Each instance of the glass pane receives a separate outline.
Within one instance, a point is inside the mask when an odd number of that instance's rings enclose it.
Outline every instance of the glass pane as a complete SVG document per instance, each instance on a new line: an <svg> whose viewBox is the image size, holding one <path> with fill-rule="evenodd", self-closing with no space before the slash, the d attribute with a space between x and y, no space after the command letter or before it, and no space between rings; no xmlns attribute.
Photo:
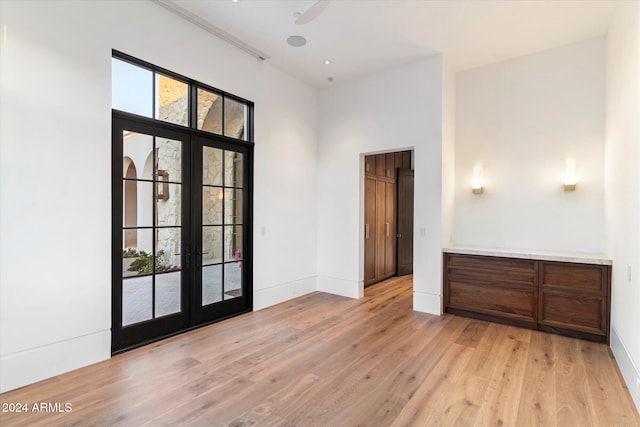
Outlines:
<svg viewBox="0 0 640 427"><path fill-rule="evenodd" d="M122 325L124 326L150 319L152 318L152 276L136 277L123 279L122 284L122 294L123 298L122 303Z"/></svg>
<svg viewBox="0 0 640 427"><path fill-rule="evenodd" d="M222 98L220 95L201 89L197 89L197 129L199 129L217 134L222 134Z"/></svg>
<svg viewBox="0 0 640 427"><path fill-rule="evenodd" d="M224 219L225 224L242 224L242 208L243 203L242 194L243 190L237 190L225 188L224 193L224 214L225 212Z"/></svg>
<svg viewBox="0 0 640 427"><path fill-rule="evenodd" d="M138 179L153 179L152 169L153 161L153 137L150 135L127 131L123 131L123 177Z"/></svg>
<svg viewBox="0 0 640 427"><path fill-rule="evenodd" d="M213 266L202 267L202 306L209 304L223 300L222 299L222 265L213 265Z"/></svg>
<svg viewBox="0 0 640 427"><path fill-rule="evenodd" d="M157 174L157 180L167 180L173 182L182 182L182 141L167 139L158 137L156 138L157 160L157 165L156 169L164 172L161 174Z"/></svg>
<svg viewBox="0 0 640 427"><path fill-rule="evenodd" d="M156 111L155 118L167 122L184 126L188 126L188 84L160 74L156 74Z"/></svg>
<svg viewBox="0 0 640 427"><path fill-rule="evenodd" d="M112 108L123 111L136 114L147 117L151 117L152 111L153 89L153 74L151 71L112 57Z"/></svg>
<svg viewBox="0 0 640 427"><path fill-rule="evenodd" d="M156 257L155 272L165 272L181 269L181 228L159 228L155 231L157 232L156 251Z"/></svg>
<svg viewBox="0 0 640 427"><path fill-rule="evenodd" d="M224 226L224 261L240 261L242 258L242 226Z"/></svg>
<svg viewBox="0 0 640 427"><path fill-rule="evenodd" d="M202 227L202 265L208 265L222 262L222 227L218 226L211 226L207 227Z"/></svg>
<svg viewBox="0 0 640 427"><path fill-rule="evenodd" d="M203 210L202 215L202 221L203 225L213 225L222 224L223 198L223 189L219 187L202 187L202 206Z"/></svg>
<svg viewBox="0 0 640 427"><path fill-rule="evenodd" d="M148 227L152 226L153 220L153 182L130 180L123 180L123 227Z"/></svg>
<svg viewBox="0 0 640 427"><path fill-rule="evenodd" d="M243 154L231 151L225 151L225 166L224 185L230 187L243 187Z"/></svg>
<svg viewBox="0 0 640 427"><path fill-rule="evenodd" d="M224 264L224 299L226 300L242 296L242 291L241 287L242 281L242 262L235 263Z"/></svg>
<svg viewBox="0 0 640 427"><path fill-rule="evenodd" d="M209 147L203 147L203 185L222 185L222 150Z"/></svg>
<svg viewBox="0 0 640 427"><path fill-rule="evenodd" d="M155 296L155 317L159 317L165 315L180 312L181 310L181 299L180 290L181 272L171 272L173 273L157 274L155 282L156 289Z"/></svg>
<svg viewBox="0 0 640 427"><path fill-rule="evenodd" d="M128 277L142 275L151 273L153 241L153 233L152 229L132 229L128 230L123 230L123 244L122 277Z"/></svg>
<svg viewBox="0 0 640 427"><path fill-rule="evenodd" d="M246 139L246 113L247 109L245 104L236 101L225 97L224 102L224 135L240 139Z"/></svg>
<svg viewBox="0 0 640 427"><path fill-rule="evenodd" d="M157 184L157 226L177 226L181 225L181 212L182 208L181 199L182 184L169 184L158 182Z"/></svg>

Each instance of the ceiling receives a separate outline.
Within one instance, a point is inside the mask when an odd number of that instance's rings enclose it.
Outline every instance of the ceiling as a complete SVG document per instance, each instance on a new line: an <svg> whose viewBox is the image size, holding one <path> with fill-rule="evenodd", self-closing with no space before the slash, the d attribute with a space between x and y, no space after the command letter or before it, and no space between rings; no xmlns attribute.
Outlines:
<svg viewBox="0 0 640 427"><path fill-rule="evenodd" d="M401 64L435 53L444 53L455 71L471 68L546 49L606 34L616 1L598 0L356 0L332 0L323 12L313 21L304 25L295 24L294 12L304 13L315 4L314 0L170 0L163 0L221 31L263 53L269 63L315 87L321 88ZM307 38L306 46L296 48L288 45L285 40L293 34ZM333 61L328 65L324 65L325 58Z"/></svg>

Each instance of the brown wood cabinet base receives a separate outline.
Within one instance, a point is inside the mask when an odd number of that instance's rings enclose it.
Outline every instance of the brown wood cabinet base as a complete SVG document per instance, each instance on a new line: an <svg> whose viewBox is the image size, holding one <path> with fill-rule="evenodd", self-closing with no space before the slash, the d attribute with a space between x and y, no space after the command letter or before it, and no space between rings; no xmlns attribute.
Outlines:
<svg viewBox="0 0 640 427"><path fill-rule="evenodd" d="M444 253L444 312L449 313L599 342L609 343L610 302L611 269L610 265L601 265L476 255Z"/></svg>

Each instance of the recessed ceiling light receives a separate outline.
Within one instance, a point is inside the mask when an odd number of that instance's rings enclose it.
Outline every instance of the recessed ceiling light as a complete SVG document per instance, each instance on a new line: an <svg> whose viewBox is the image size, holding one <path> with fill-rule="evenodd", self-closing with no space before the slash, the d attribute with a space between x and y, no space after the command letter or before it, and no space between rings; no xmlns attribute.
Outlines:
<svg viewBox="0 0 640 427"><path fill-rule="evenodd" d="M307 42L307 41L304 37L296 35L287 38L287 43L291 46L296 47L300 47L304 46Z"/></svg>
<svg viewBox="0 0 640 427"><path fill-rule="evenodd" d="M238 0L232 0L233 3L237 3L240 1Z"/></svg>
<svg viewBox="0 0 640 427"><path fill-rule="evenodd" d="M324 64L327 65L331 64L331 60L327 60L329 59L325 60L324 59Z"/></svg>

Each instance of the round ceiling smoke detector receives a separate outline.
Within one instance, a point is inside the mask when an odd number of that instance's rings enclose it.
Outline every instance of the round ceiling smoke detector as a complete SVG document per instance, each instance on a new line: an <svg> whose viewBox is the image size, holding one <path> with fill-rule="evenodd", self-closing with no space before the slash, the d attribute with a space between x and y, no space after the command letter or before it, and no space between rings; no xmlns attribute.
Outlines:
<svg viewBox="0 0 640 427"><path fill-rule="evenodd" d="M304 37L296 35L287 38L287 43L291 46L296 47L300 47L304 46L307 42L307 41Z"/></svg>

